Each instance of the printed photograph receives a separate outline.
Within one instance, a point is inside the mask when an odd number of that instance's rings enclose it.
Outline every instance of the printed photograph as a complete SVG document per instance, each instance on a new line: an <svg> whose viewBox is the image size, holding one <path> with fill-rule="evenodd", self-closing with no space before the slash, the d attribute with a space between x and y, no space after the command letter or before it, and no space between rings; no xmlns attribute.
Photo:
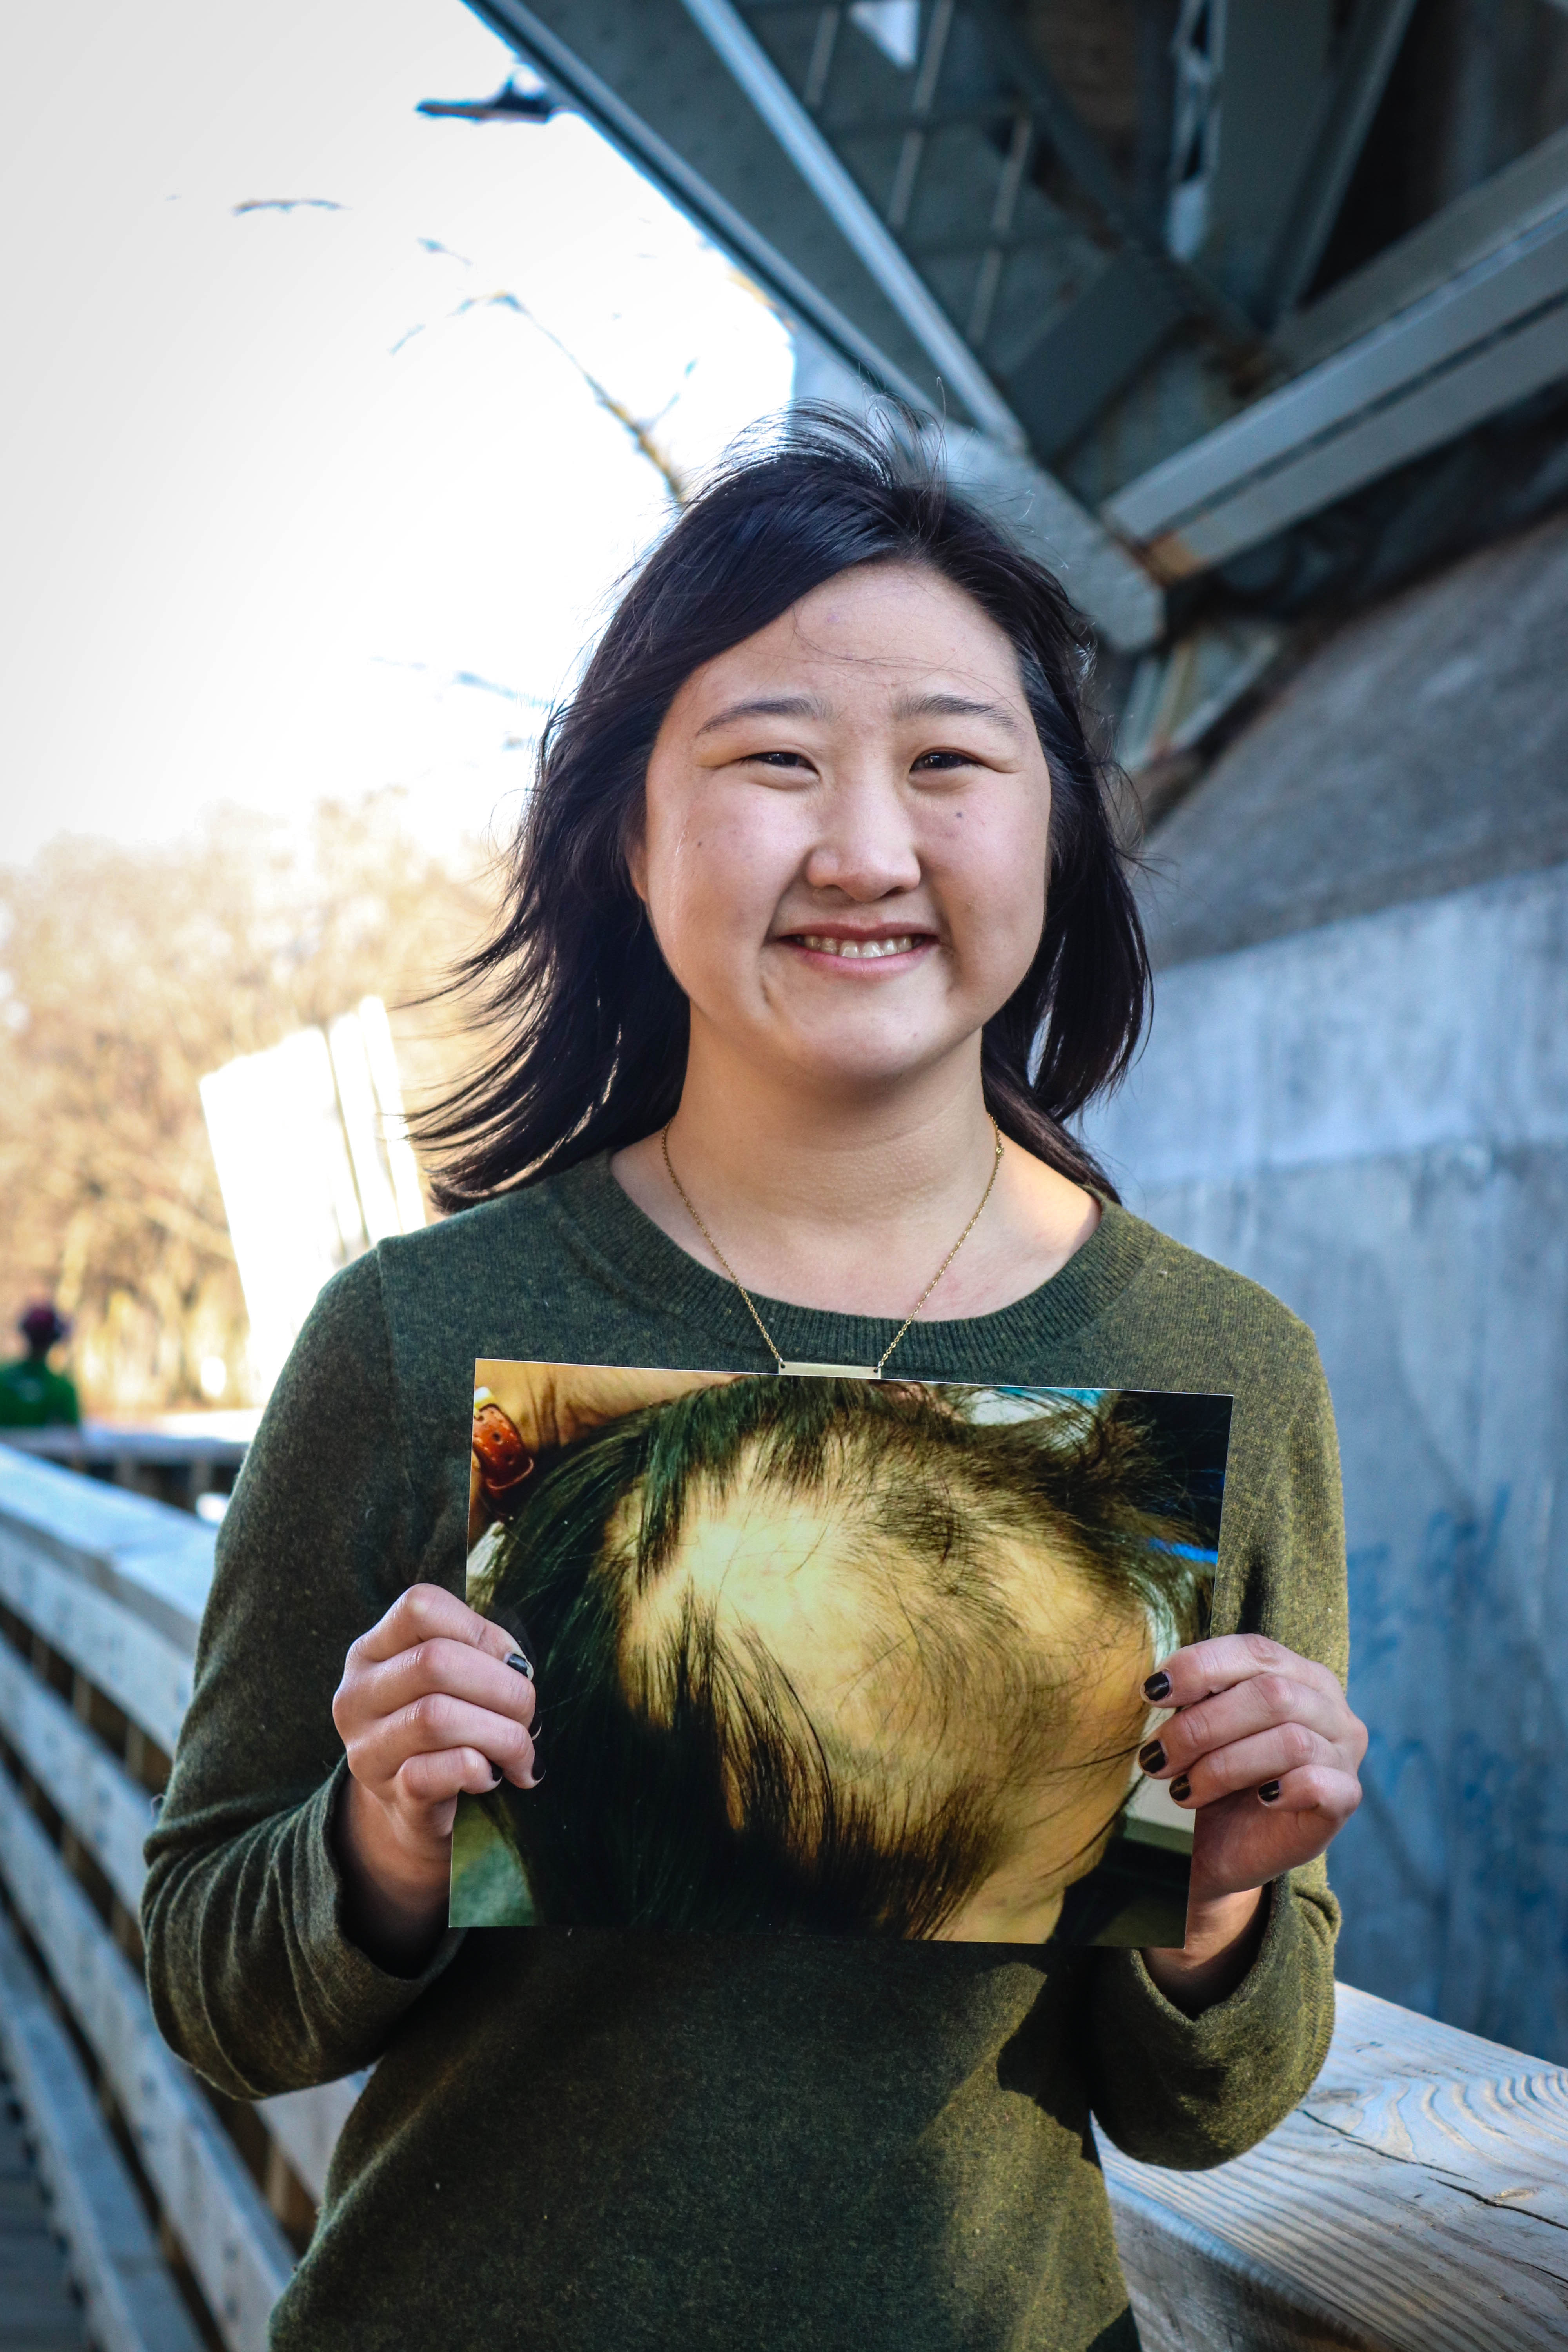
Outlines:
<svg viewBox="0 0 1568 2352"><path fill-rule="evenodd" d="M539 1788L459 1800L449 1918L461 1927L552 1925L1173 1948L1184 1941L1193 1822L1137 1769L1137 1751L1162 1720L1141 1686L1162 1658L1206 1632L1219 1538L1232 1400L1223 1395L648 1370L480 1360L475 1377L468 1599L512 1634L534 1667L545 1774Z"/></svg>

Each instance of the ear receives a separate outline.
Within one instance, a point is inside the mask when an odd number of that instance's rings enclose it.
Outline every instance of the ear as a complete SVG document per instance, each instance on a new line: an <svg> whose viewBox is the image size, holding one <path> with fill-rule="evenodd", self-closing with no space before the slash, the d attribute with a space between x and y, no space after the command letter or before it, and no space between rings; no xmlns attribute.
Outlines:
<svg viewBox="0 0 1568 2352"><path fill-rule="evenodd" d="M626 871L635 892L646 908L647 903L647 871L646 804L640 801L637 812L628 824L623 844L623 857Z"/></svg>

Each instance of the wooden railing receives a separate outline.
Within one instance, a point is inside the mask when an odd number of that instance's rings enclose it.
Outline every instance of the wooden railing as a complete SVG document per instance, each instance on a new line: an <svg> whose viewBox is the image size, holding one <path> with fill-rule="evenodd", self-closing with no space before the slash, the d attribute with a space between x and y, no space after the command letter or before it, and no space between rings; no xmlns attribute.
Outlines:
<svg viewBox="0 0 1568 2352"><path fill-rule="evenodd" d="M187 1515L0 1448L0 1757L12 1785L0 1799L0 2054L21 2095L96 2340L110 2352L195 2352L195 2323L235 2352L262 2352L268 2314L307 2235L332 2145L359 2086L353 2080L241 2108L213 2097L158 2039L142 1980L135 1923L143 1839L188 1698L196 1627L211 1574L213 1531ZM1561 2352L1568 2343L1568 2074L1342 1986L1334 2044L1321 2077L1295 2114L1247 2157L1204 2174L1170 2174L1100 2148L1146 2352ZM161 2220L155 2234L143 2217L149 2196Z"/></svg>

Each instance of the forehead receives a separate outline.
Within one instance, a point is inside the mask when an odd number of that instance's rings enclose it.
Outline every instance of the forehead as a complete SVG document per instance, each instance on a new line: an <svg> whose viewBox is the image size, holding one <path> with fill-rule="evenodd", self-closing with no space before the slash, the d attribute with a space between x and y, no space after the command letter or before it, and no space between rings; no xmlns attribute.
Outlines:
<svg viewBox="0 0 1568 2352"><path fill-rule="evenodd" d="M748 694L795 688L811 696L829 717L840 706L869 698L884 704L934 688L983 695L1027 714L1017 657L1007 636L975 600L935 571L905 563L859 566L821 584L763 628L702 666L685 681L672 711L700 725L712 712Z"/></svg>

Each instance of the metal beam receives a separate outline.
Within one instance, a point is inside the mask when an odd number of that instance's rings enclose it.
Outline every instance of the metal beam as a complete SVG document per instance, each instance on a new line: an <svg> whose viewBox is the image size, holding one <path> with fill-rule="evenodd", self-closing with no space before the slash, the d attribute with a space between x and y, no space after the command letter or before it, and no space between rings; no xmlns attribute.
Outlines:
<svg viewBox="0 0 1568 2352"><path fill-rule="evenodd" d="M930 410L931 397L732 205L729 202L521 0L467 0L472 11L528 60L563 99L588 118L631 162L788 310L808 322L822 340L879 389L919 411Z"/></svg>
<svg viewBox="0 0 1568 2352"><path fill-rule="evenodd" d="M1320 97L1313 138L1270 264L1264 297L1264 313L1271 321L1297 304L1310 283L1333 228L1413 14L1415 0L1363 0L1351 30L1342 64Z"/></svg>
<svg viewBox="0 0 1568 2352"><path fill-rule="evenodd" d="M1568 203L1568 129L1557 132L1396 242L1309 306L1280 321L1276 345L1294 371L1311 366L1422 297L1437 289L1484 257Z"/></svg>
<svg viewBox="0 0 1568 2352"><path fill-rule="evenodd" d="M527 58L538 71L777 299L805 342L831 355L838 369L830 397L854 409L871 393L890 393L919 416L935 419L939 405L931 392L900 369L658 132L523 0L468 0L469 6ZM1008 474L1013 501L1028 519L1022 536L1044 536L1069 589L1095 626L1117 647L1136 653L1159 638L1163 627L1163 592L1132 554L1065 488L1028 461L1017 426L1008 438L954 426L949 432L950 446L965 448L967 472L988 480L1000 470ZM889 328L903 323L884 310Z"/></svg>
<svg viewBox="0 0 1568 2352"><path fill-rule="evenodd" d="M1559 377L1568 376L1568 205L1426 297L1117 493L1101 511L1111 527L1144 548L1151 562L1168 579L1202 572L1330 504Z"/></svg>
<svg viewBox="0 0 1568 2352"><path fill-rule="evenodd" d="M718 54L801 173L975 423L1006 446L1022 450L1026 445L1025 431L958 330L942 310L897 241L729 0L681 0L687 12Z"/></svg>
<svg viewBox="0 0 1568 2352"><path fill-rule="evenodd" d="M1107 531L1098 518L1026 455L1008 450L990 436L961 426L932 423L925 429L954 487L1003 525L1023 548L1058 576L1064 588L1108 642L1121 651L1139 654L1158 642L1164 632L1164 591L1124 545ZM825 346L796 331L796 395L858 413L865 405L865 390Z"/></svg>

